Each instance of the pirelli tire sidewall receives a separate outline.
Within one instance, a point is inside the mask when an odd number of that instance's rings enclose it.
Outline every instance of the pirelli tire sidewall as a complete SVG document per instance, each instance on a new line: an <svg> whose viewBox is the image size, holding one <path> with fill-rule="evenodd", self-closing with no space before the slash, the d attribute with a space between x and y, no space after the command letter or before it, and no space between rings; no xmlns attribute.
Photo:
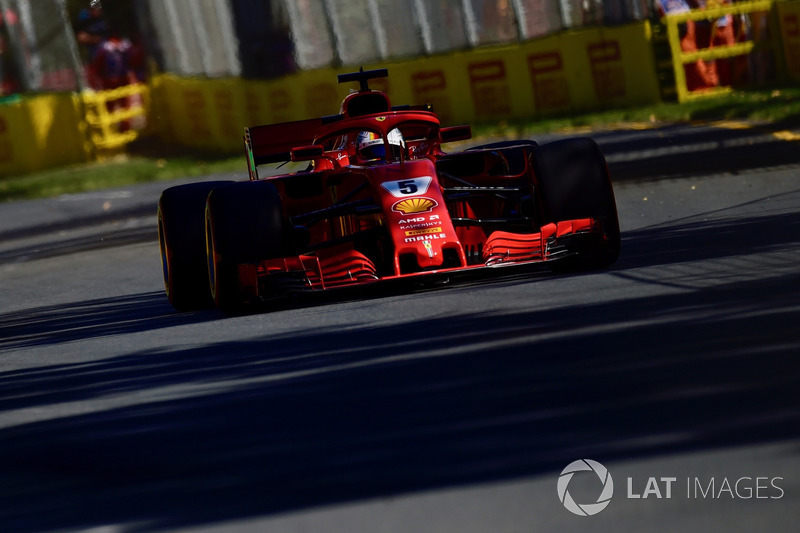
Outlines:
<svg viewBox="0 0 800 533"><path fill-rule="evenodd" d="M162 192L158 205L157 217L158 233L165 289L169 301L178 311L189 311L209 308L213 306L209 287L206 263L206 254L204 225L206 200L209 193L216 187L229 183L225 181L212 181L177 186L169 188Z"/></svg>
<svg viewBox="0 0 800 533"><path fill-rule="evenodd" d="M594 140L589 138L572 138L540 145L533 153L534 185L543 224L567 220L592 217L602 220L604 224L605 236L602 243L580 251L579 255L568 260L553 263L553 268L566 270L604 268L614 263L619 256L621 237L614 192L605 159L600 148Z"/></svg>
<svg viewBox="0 0 800 533"><path fill-rule="evenodd" d="M252 301L253 295L240 294L238 274L239 265L284 256L286 252L286 233L281 198L274 185L263 180L231 183L215 189L208 195L205 212L205 230L207 275L214 304L225 313L237 313L245 310L256 302Z"/></svg>

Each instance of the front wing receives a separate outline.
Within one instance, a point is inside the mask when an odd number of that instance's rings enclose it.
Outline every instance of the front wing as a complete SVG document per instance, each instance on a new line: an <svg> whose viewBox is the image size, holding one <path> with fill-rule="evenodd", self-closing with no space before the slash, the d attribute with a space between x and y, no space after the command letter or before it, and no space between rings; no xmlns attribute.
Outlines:
<svg viewBox="0 0 800 533"><path fill-rule="evenodd" d="M469 274L507 266L541 264L565 259L580 253L584 242L604 238L603 223L597 219L587 218L551 223L541 227L539 232L527 234L494 231L487 240L482 255L483 263L451 268L439 268L398 275L381 276L370 259L356 250L347 250L325 258L314 255L301 255L238 265L239 293L249 301L266 300L289 294L325 291L330 289L360 286L403 280L423 282L460 273Z"/></svg>

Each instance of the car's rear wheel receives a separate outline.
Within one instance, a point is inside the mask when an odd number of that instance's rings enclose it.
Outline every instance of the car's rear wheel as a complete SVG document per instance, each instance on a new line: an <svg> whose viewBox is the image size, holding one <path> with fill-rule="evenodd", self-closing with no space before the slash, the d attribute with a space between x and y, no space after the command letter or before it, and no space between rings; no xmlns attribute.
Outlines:
<svg viewBox="0 0 800 533"><path fill-rule="evenodd" d="M242 293L239 280L239 266L285 255L286 245L285 227L280 196L272 184L260 181L234 183L215 189L208 197L205 214L205 230L207 277L214 304L226 314L244 312L258 302L255 294Z"/></svg>
<svg viewBox="0 0 800 533"><path fill-rule="evenodd" d="M604 268L614 263L619 256L621 238L614 193L604 156L594 140L587 138L576 138L552 142L539 147L533 156L534 184L542 215L542 224L574 219L593 218L603 221L604 233L601 238L586 240L577 250L578 254L552 263L553 270L567 270Z"/></svg>
<svg viewBox="0 0 800 533"><path fill-rule="evenodd" d="M207 196L216 187L229 183L224 181L213 181L176 186L164 190L159 200L157 216L158 233L165 289L168 299L172 306L181 311L189 311L210 308L213 304L210 293L206 264L204 221L204 213Z"/></svg>

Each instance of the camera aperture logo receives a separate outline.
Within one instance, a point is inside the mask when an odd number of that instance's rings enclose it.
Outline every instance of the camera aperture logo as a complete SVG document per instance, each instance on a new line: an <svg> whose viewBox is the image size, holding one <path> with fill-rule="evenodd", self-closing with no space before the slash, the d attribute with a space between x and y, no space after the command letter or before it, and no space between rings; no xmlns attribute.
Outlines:
<svg viewBox="0 0 800 533"><path fill-rule="evenodd" d="M566 509L579 516L591 516L599 513L608 506L613 495L614 488L612 476L604 466L596 461L589 459L582 459L570 463L560 474L557 485L559 499ZM598 477L602 484L602 490L596 502L592 503L579 504L573 499L568 490L568 486L574 475L579 472L592 472Z"/></svg>

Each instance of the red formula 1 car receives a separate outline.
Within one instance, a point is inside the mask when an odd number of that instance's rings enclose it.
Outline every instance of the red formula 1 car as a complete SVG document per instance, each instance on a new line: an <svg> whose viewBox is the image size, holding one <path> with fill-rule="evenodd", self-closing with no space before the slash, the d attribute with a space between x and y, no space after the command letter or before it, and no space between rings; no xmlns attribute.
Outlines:
<svg viewBox="0 0 800 533"><path fill-rule="evenodd" d="M242 182L202 182L165 189L159 201L158 228L166 291L172 306L183 311L215 305L226 312L237 312L288 294L411 279L421 281L513 264L546 263L553 271L607 267L619 256L620 233L614 196L604 157L595 142L586 138L561 140L539 146L534 141L509 141L474 147L458 153L443 153L441 144L471 138L470 126L443 127L429 106L392 106L386 94L368 88L368 79L387 76L385 69L339 75L339 83L357 81L361 88L345 97L340 114L316 119L247 128L244 138L250 180ZM281 175L259 176L259 165L301 161L306 169Z"/></svg>

